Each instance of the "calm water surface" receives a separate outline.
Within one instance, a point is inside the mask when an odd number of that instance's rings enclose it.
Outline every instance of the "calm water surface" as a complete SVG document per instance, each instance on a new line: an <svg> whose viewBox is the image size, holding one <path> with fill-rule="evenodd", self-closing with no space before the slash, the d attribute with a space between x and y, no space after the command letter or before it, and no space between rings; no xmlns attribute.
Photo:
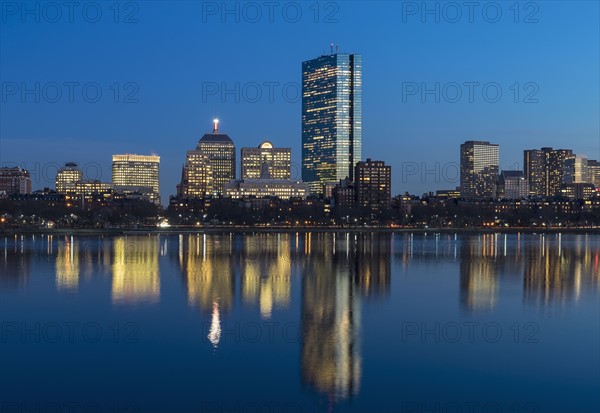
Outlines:
<svg viewBox="0 0 600 413"><path fill-rule="evenodd" d="M283 233L279 234L159 235L106 237L14 236L0 239L0 411L5 412L335 412L600 412L600 312L599 307L600 235L535 234L435 235L348 233Z"/></svg>

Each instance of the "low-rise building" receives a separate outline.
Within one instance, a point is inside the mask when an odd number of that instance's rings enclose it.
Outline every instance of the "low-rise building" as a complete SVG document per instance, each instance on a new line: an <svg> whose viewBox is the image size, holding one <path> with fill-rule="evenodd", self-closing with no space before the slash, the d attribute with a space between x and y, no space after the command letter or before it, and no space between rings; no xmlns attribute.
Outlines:
<svg viewBox="0 0 600 413"><path fill-rule="evenodd" d="M112 184L92 179L83 179L70 184L67 184L65 189L67 206L70 206L78 204L82 207L93 202L97 204L100 199L108 200L112 198L114 192Z"/></svg>
<svg viewBox="0 0 600 413"><path fill-rule="evenodd" d="M17 194L30 194L32 190L32 184L29 172L26 170L19 167L2 167L0 170L0 193L4 193L8 195Z"/></svg>
<svg viewBox="0 0 600 413"><path fill-rule="evenodd" d="M502 199L519 199L528 198L530 191L529 184L523 172L523 171L508 170L506 171L502 171L499 177L498 184L498 197Z"/></svg>
<svg viewBox="0 0 600 413"><path fill-rule="evenodd" d="M340 183L334 187L333 192L334 205L337 211L346 211L351 210L357 206L356 197L356 189L352 181L348 179L340 180Z"/></svg>
<svg viewBox="0 0 600 413"><path fill-rule="evenodd" d="M271 197L275 197L283 199L288 199L292 197L299 198L306 198L309 194L309 187L301 181L273 179L244 179L240 180L233 180L225 186L225 197L240 198L254 197L258 198Z"/></svg>
<svg viewBox="0 0 600 413"><path fill-rule="evenodd" d="M592 198L596 193L594 185L590 183L572 183L563 185L562 190L562 195L570 199L583 200L588 200Z"/></svg>

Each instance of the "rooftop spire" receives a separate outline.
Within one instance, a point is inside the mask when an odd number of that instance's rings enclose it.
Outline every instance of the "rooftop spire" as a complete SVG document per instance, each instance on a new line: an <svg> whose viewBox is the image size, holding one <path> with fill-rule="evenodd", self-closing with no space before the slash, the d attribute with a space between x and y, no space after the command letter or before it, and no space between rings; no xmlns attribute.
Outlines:
<svg viewBox="0 0 600 413"><path fill-rule="evenodd" d="M218 127L219 121L216 117L213 121L213 133L218 133Z"/></svg>

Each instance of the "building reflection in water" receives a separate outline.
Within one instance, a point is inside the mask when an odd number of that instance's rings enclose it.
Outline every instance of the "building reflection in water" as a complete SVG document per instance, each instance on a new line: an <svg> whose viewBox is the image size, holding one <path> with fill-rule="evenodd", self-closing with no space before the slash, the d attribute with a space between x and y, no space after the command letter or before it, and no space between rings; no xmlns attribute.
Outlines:
<svg viewBox="0 0 600 413"><path fill-rule="evenodd" d="M65 237L64 241L59 240L57 244L56 259L56 268L55 273L56 281L56 285L59 290L76 290L79 284L80 268L80 250L79 245L80 241L71 236L69 237Z"/></svg>
<svg viewBox="0 0 600 413"><path fill-rule="evenodd" d="M61 292L76 292L80 285L82 279L92 277L95 275L109 272L111 269L111 248L112 244L109 239L101 237L47 236L46 251L46 260L54 262L55 270L55 281L57 289Z"/></svg>
<svg viewBox="0 0 600 413"><path fill-rule="evenodd" d="M599 278L598 257L599 250L597 243L592 245L590 236L584 235L570 239L566 243L562 234L540 235L538 243L529 243L524 248L524 299L526 303L544 306L553 303L564 303L578 300L583 290L597 290Z"/></svg>
<svg viewBox="0 0 600 413"><path fill-rule="evenodd" d="M261 318L270 320L274 306L284 308L289 306L291 290L291 271L290 234L259 234L244 237L242 253L240 258L241 274L241 294L245 303L258 303L260 310Z"/></svg>
<svg viewBox="0 0 600 413"><path fill-rule="evenodd" d="M473 311L492 310L496 306L500 279L509 277L520 279L522 273L523 297L525 303L547 306L578 300L583 290L594 291L598 290L599 272L597 257L599 250L598 239L585 235L539 234L486 234L475 236L464 236L460 243L460 300L463 308Z"/></svg>
<svg viewBox="0 0 600 413"><path fill-rule="evenodd" d="M155 236L126 236L115 238L113 242L112 281L112 299L115 304L133 304L145 302L150 303L157 303L160 298L160 284L158 259L159 237Z"/></svg>
<svg viewBox="0 0 600 413"><path fill-rule="evenodd" d="M279 308L289 308L292 295L292 274L300 273L301 376L305 385L328 397L334 403L359 393L362 373L360 342L361 326L361 307L370 300L389 297L391 284L391 260L392 254L407 274L414 269L416 275L428 268L415 265L421 261L437 265L453 274L458 273L459 294L455 299L468 311L494 311L501 299L500 288L509 281L510 288L521 285L524 303L548 307L555 303L577 302L585 293L597 293L600 276L600 236L545 234L484 234L478 235L430 234L426 235L371 233L283 233L250 235L186 234L177 238L154 236L130 236L88 241L77 237L5 237L0 245L0 289L27 284L28 277L43 273L40 269L49 267L55 270L55 283L60 290L78 289L82 274L112 273L112 298L114 303L157 302L160 298L159 257L173 257L181 269L189 306L199 308L210 320L210 328L206 335L213 347L220 345L222 323L234 305L236 290L243 305L256 305L263 319L270 319ZM42 259L34 262L32 258L39 255Z"/></svg>
<svg viewBox="0 0 600 413"><path fill-rule="evenodd" d="M498 234L485 234L478 236L468 237L461 243L460 252L460 301L463 308L473 311L486 311L491 310L496 306L498 287L498 278L497 273L499 265L498 259L499 249L499 243Z"/></svg>
<svg viewBox="0 0 600 413"><path fill-rule="evenodd" d="M351 237L354 237L356 270L353 275L360 292L363 297L376 299L389 297L391 278L391 264L392 244L394 235L390 234L370 234L346 234L344 242L350 247L351 241ZM348 250L345 246L341 252L349 255Z"/></svg>
<svg viewBox="0 0 600 413"><path fill-rule="evenodd" d="M217 347L220 340L221 334L221 323L220 318L219 307L218 302L213 302L213 309L210 329L208 335L208 340L212 343L214 347Z"/></svg>
<svg viewBox="0 0 600 413"><path fill-rule="evenodd" d="M360 388L361 374L360 330L361 326L361 297L387 295L390 287L390 251L391 247L389 234L309 234L304 234L304 266L302 272L301 330L302 334L301 367L302 377L305 384L326 395L332 403L358 394Z"/></svg>
<svg viewBox="0 0 600 413"><path fill-rule="evenodd" d="M192 234L179 236L179 247L178 258L187 292L188 305L199 307L202 312L215 315L230 310L233 304L235 288L234 277L234 258L232 254L232 235L220 235Z"/></svg>
<svg viewBox="0 0 600 413"><path fill-rule="evenodd" d="M25 241L24 236L15 236L5 237L2 240L0 264L0 289L18 289L27 287L31 268L31 261L34 254L31 250L25 247Z"/></svg>

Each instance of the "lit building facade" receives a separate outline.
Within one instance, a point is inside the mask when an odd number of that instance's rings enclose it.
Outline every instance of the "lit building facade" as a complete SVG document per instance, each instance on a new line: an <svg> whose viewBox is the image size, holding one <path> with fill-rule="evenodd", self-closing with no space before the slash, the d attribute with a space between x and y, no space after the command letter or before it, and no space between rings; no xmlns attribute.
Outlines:
<svg viewBox="0 0 600 413"><path fill-rule="evenodd" d="M256 148L241 148L241 179L253 179L260 178L263 165L266 162L269 168L270 177L274 179L282 179L286 180L291 178L291 148L275 148L272 143L268 141L264 141Z"/></svg>
<svg viewBox="0 0 600 413"><path fill-rule="evenodd" d="M467 198L488 198L495 197L497 190L496 186L499 170L499 145L484 141L468 141L460 146L460 186L461 196Z"/></svg>
<svg viewBox="0 0 600 413"><path fill-rule="evenodd" d="M572 150L568 149L554 149L550 147L545 147L540 149L524 150L524 172L530 188L530 195L549 196L554 196L560 194L565 172L565 161L573 156Z"/></svg>
<svg viewBox="0 0 600 413"><path fill-rule="evenodd" d="M67 162L62 168L58 170L55 181L56 187L56 191L61 194L67 193L67 188L73 185L74 183L83 179L83 172L79 168L77 163L73 162Z"/></svg>
<svg viewBox="0 0 600 413"><path fill-rule="evenodd" d="M264 159L261 166L259 178L251 179L231 180L225 187L225 191L224 195L231 198L243 199L244 198L269 198L273 197L282 199L297 198L305 198L310 194L310 189L308 185L299 180L281 179L273 179L271 175L272 168L267 159Z"/></svg>
<svg viewBox="0 0 600 413"><path fill-rule="evenodd" d="M200 153L208 158L211 167L212 175L212 190L213 194L218 195L223 194L225 185L230 181L236 179L236 151L234 143L228 135L219 133L218 126L218 120L214 120L214 124L213 133L205 134L200 140L196 148Z"/></svg>
<svg viewBox="0 0 600 413"><path fill-rule="evenodd" d="M19 167L0 167L0 192L4 192L8 195L17 194L30 194L32 189L32 184L29 172L26 170Z"/></svg>
<svg viewBox="0 0 600 413"><path fill-rule="evenodd" d="M89 204L95 200L100 199L110 199L113 195L113 186L109 183L91 179L82 179L66 186L66 195L67 207L76 203L81 203L82 206Z"/></svg>
<svg viewBox="0 0 600 413"><path fill-rule="evenodd" d="M159 169L160 157L153 155L118 154L112 156L112 184L125 192L138 190L145 193L144 188L151 188L151 199L153 202L160 203L159 183Z"/></svg>
<svg viewBox="0 0 600 413"><path fill-rule="evenodd" d="M215 119L212 133L205 134L199 141L195 149L187 152L186 161L183 168L181 181L177 188L178 197L192 199L215 195L223 195L227 184L236 177L236 159L234 143L228 135L220 133L218 129L219 121Z"/></svg>
<svg viewBox="0 0 600 413"><path fill-rule="evenodd" d="M302 180L310 185L312 192L322 193L324 184L335 184L346 177L353 179L354 167L362 155L362 56L357 54L331 53L302 63Z"/></svg>
<svg viewBox="0 0 600 413"><path fill-rule="evenodd" d="M437 198L446 199L458 199L461 197L460 188L457 188L453 190L437 190L436 192L436 196Z"/></svg>
<svg viewBox="0 0 600 413"><path fill-rule="evenodd" d="M192 198L201 198L213 194L213 179L212 168L208 157L199 150L192 150L187 152L185 164L182 171L182 177L181 182L177 187L177 194L179 198L189 199Z"/></svg>
<svg viewBox="0 0 600 413"><path fill-rule="evenodd" d="M355 171L355 186L357 206L369 208L373 211L382 211L390 208L391 202L391 166L386 166L383 161L374 161L368 159L365 161L361 161L356 164Z"/></svg>
<svg viewBox="0 0 600 413"><path fill-rule="evenodd" d="M529 185L522 171L502 171L498 181L498 197L504 199L521 199L529 197Z"/></svg>
<svg viewBox="0 0 600 413"><path fill-rule="evenodd" d="M529 185L531 195L546 195L548 191L547 184L547 159L548 153L551 148L543 148L540 150L524 150L524 173Z"/></svg>
<svg viewBox="0 0 600 413"><path fill-rule="evenodd" d="M591 183L595 186L596 189L600 189L600 162L595 160L588 160L588 171L590 178Z"/></svg>
<svg viewBox="0 0 600 413"><path fill-rule="evenodd" d="M111 184L106 182L102 182L98 180L87 179L83 179L74 183L73 190L68 190L78 195L82 195L97 193L101 193L109 191L113 188Z"/></svg>
<svg viewBox="0 0 600 413"><path fill-rule="evenodd" d="M563 181L566 184L570 184L581 183L585 184L592 183L591 178L589 173L588 162L587 157L577 155L569 157L565 160L565 173Z"/></svg>
<svg viewBox="0 0 600 413"><path fill-rule="evenodd" d="M588 200L592 198L596 193L594 185L590 183L568 183L563 185L561 191L561 195L565 197L570 199L583 200Z"/></svg>
<svg viewBox="0 0 600 413"><path fill-rule="evenodd" d="M242 180L234 180L227 184L225 188L225 196L233 198L261 198L274 197L282 199L288 199L292 197L297 198L306 198L310 191L308 186L301 181L270 179L244 179Z"/></svg>

